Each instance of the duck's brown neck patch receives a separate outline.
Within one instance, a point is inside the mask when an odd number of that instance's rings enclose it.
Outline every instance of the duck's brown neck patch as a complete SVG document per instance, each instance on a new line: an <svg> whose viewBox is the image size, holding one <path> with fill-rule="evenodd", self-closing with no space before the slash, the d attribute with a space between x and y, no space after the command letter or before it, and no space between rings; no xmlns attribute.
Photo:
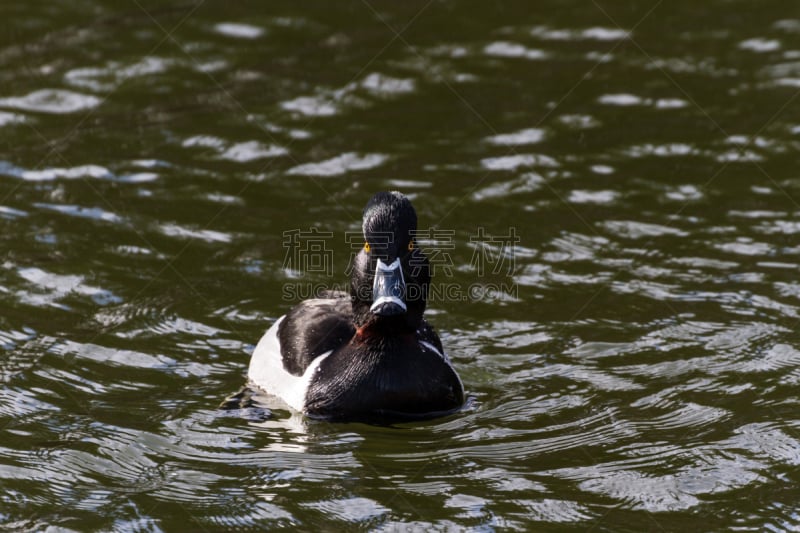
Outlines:
<svg viewBox="0 0 800 533"><path fill-rule="evenodd" d="M389 321L381 320L370 321L363 325L357 328L354 337L354 341L358 343L367 343L372 341L383 340L390 338L406 341L413 339L415 331L408 326L404 321L399 321L393 320Z"/></svg>

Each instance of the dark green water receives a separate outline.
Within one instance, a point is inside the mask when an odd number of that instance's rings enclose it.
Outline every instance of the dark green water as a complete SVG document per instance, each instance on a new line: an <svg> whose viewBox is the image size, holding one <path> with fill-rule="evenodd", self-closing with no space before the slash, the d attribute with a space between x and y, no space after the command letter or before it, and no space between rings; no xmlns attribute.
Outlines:
<svg viewBox="0 0 800 533"><path fill-rule="evenodd" d="M78 0L71 2L3 2L0 14L0 528L13 530L144 531L287 529L618 531L797 530L800 526L800 337L800 203L800 11L791 2L405 2L207 2L179 4ZM397 188L412 196L438 269L429 313L471 398L464 411L441 420L388 427L308 421L266 395L241 410L218 407L243 385L250 352L266 328L308 290L342 283L362 207L373 192ZM293 232L318 251L294 257L285 244Z"/></svg>

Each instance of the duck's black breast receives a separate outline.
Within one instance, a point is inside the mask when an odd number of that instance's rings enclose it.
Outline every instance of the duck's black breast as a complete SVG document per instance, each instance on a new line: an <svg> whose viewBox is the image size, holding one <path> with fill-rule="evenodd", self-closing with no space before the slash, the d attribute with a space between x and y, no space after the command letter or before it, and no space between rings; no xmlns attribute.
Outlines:
<svg viewBox="0 0 800 533"><path fill-rule="evenodd" d="M313 360L320 355L343 346L354 336L355 329L350 301L347 295L331 294L332 298L325 298L305 300L290 310L279 325L278 334L284 368L293 375L301 376Z"/></svg>
<svg viewBox="0 0 800 533"><path fill-rule="evenodd" d="M352 419L376 417L415 418L427 418L458 409L463 405L463 386L455 371L441 351L441 343L433 329L426 325L414 334L361 341L356 337L323 360L309 385L306 395L306 410L310 415L335 419Z"/></svg>

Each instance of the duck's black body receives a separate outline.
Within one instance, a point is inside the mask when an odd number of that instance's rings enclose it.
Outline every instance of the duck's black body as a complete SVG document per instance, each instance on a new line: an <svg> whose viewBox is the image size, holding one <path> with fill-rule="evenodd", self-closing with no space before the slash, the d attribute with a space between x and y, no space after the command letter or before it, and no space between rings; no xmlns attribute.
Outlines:
<svg viewBox="0 0 800 533"><path fill-rule="evenodd" d="M428 261L412 239L416 226L416 215L408 199L399 193L377 193L366 206L363 225L366 244L355 260L350 293L331 293L325 298L307 300L294 307L267 332L253 353L249 373L252 382L266 391L282 397L292 406L312 416L339 419L425 418L453 411L463 405L463 385L445 354L439 336L423 318L430 276Z"/></svg>
<svg viewBox="0 0 800 533"><path fill-rule="evenodd" d="M351 303L343 292L340 298L306 300L289 312L277 329L284 369L299 378L317 357L332 350L320 363L309 383L305 396L305 409L308 414L330 418L385 416L392 417L425 417L457 409L463 402L462 387L457 375L444 354L440 339L433 329L423 320L417 331L394 334L396 330L403 331L405 326L384 325L385 331L375 324L359 330L354 327Z"/></svg>

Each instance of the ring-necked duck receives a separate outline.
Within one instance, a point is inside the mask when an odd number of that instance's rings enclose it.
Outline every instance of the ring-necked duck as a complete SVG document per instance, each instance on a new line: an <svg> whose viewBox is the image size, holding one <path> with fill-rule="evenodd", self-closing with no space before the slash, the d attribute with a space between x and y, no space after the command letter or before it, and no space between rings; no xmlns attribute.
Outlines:
<svg viewBox="0 0 800 533"><path fill-rule="evenodd" d="M355 258L351 278L350 293L332 292L321 298L303 301L278 320L265 334L253 352L248 373L251 382L264 391L282 398L288 405L311 416L335 419L386 418L428 418L454 411L463 405L464 394L462 382L445 354L439 336L423 317L430 280L430 263L413 238L418 225L416 212L407 197L398 192L379 192L368 201L363 214L364 246Z"/></svg>

